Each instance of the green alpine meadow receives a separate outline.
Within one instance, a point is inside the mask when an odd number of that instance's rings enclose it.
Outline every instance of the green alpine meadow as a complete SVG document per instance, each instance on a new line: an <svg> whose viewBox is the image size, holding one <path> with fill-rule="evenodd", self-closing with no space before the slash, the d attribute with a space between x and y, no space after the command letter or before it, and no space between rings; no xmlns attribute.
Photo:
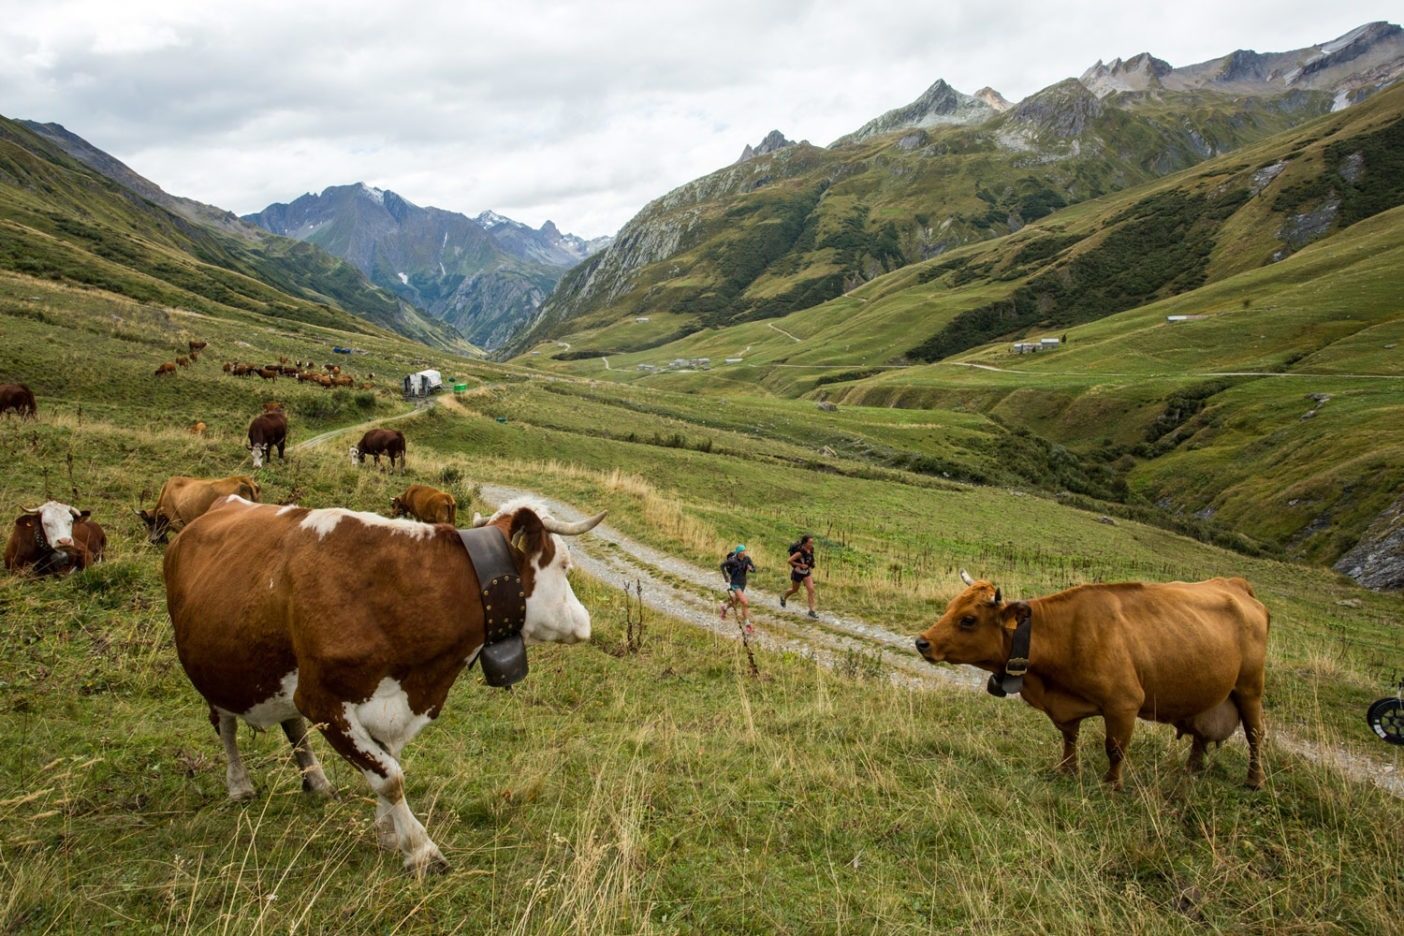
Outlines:
<svg viewBox="0 0 1404 936"><path fill-rule="evenodd" d="M695 6L684 28L665 11L576 15L541 3L497 21L427 3L394 20L367 6L329 17L223 8L200 23L167 11L16 20L0 120L0 644L0 933L1109 934L1397 932L1404 907L1404 155L1404 29L1387 22L1301 21L1301 49L1252 52L1238 20L1202 24L1221 57L1195 63L1178 19L1083 26L1107 55L1125 41L1166 49L1084 67L1082 46L1045 45L1039 80L990 60L991 88L957 90L984 38L979 17L919 21L951 71L921 52L927 91L885 86L880 108L852 103L889 59L915 55L883 12L835 9L723 27ZM244 496L181 504L167 480L245 478ZM737 162L683 179L718 127L746 144ZM453 498L456 524L419 522L415 484ZM1020 6L1001 42L1056 29L1056 14ZM373 429L401 433L405 463L383 462ZM759 136L771 113L812 120ZM721 571L740 544L756 570ZM166 543L147 529L152 512L173 521ZM745 99L747 123L708 110ZM134 106L160 89L170 113Z"/></svg>

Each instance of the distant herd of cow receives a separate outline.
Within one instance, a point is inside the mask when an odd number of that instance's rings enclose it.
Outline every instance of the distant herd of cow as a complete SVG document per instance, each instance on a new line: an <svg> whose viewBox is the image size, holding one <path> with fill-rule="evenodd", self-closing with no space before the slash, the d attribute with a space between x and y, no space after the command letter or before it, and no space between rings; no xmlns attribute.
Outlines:
<svg viewBox="0 0 1404 936"><path fill-rule="evenodd" d="M276 363L262 365L228 360L222 366L223 373L236 377L256 377L275 382L280 376L327 388L348 388L373 389L374 372L370 373L361 381L349 373L343 373L340 365L326 363L320 368L312 361L292 360L280 354ZM181 368L190 367L199 361L201 352L209 346L205 340L188 340L188 352L158 365L152 375L156 377L174 376Z"/></svg>
<svg viewBox="0 0 1404 936"><path fill-rule="evenodd" d="M257 480L240 474L219 480L177 476L167 481L153 510L138 510L152 544L171 540L162 566L177 652L225 748L229 797L242 801L255 793L236 745L239 720L260 729L279 725L291 743L306 792L327 796L332 790L308 741L309 718L336 752L359 769L377 797L376 826L380 844L401 854L408 869L418 872L444 867L444 857L407 805L399 756L404 745L439 713L457 676L476 661L503 626L515 626L527 641L573 643L590 639L590 616L570 588L567 537L593 530L605 514L569 524L556 520L538 503L521 498L459 531L453 495L414 483L390 502L390 518L371 513L261 504ZM1037 599L1006 601L998 586L960 572L965 588L915 641L917 653L932 663L968 664L989 671L992 695L1015 694L1048 716L1064 737L1060 768L1076 774L1078 727L1089 717L1104 718L1108 784L1120 789L1125 756L1137 718L1170 724L1192 739L1189 768L1202 768L1208 744L1224 742L1242 725L1249 746L1248 786L1262 786L1263 694L1269 613L1242 578L1218 578L1196 583L1083 585ZM101 560L107 537L87 512L50 500L16 518L4 553L7 570L63 575ZM287 441L287 417L280 404L267 404L248 429L255 467ZM349 450L353 464L384 455L404 471L405 439L397 430L373 429ZM34 395L21 385L0 386L0 406L33 419Z"/></svg>

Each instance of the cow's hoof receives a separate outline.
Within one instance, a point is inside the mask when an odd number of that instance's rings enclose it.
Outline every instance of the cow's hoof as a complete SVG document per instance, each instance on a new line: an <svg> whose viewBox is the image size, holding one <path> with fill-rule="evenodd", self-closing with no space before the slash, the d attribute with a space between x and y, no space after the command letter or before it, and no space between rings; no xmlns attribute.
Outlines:
<svg viewBox="0 0 1404 936"><path fill-rule="evenodd" d="M1247 779L1244 785L1246 789L1254 791L1259 791L1262 789L1264 782L1264 778L1260 776L1255 778L1251 777Z"/></svg>
<svg viewBox="0 0 1404 936"><path fill-rule="evenodd" d="M302 788L303 792L313 797L320 799L334 799L336 795L335 789L327 781L323 780L319 783L311 780L305 777L302 782Z"/></svg>
<svg viewBox="0 0 1404 936"><path fill-rule="evenodd" d="M429 843L413 854L407 857L405 861L405 869L416 876L445 873L450 870L450 866L435 844Z"/></svg>
<svg viewBox="0 0 1404 936"><path fill-rule="evenodd" d="M228 792L228 797L231 802L240 803L249 801L256 797L256 790L251 785L237 788L230 788Z"/></svg>

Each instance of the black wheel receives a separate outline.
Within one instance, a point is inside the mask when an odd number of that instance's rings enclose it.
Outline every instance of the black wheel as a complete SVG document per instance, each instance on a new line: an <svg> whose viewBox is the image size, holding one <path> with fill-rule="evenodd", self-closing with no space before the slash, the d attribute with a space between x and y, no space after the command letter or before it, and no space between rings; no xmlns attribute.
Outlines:
<svg viewBox="0 0 1404 936"><path fill-rule="evenodd" d="M1384 741L1394 744L1404 744L1404 703L1397 697L1379 699L1371 705L1367 712L1366 719L1372 730Z"/></svg>

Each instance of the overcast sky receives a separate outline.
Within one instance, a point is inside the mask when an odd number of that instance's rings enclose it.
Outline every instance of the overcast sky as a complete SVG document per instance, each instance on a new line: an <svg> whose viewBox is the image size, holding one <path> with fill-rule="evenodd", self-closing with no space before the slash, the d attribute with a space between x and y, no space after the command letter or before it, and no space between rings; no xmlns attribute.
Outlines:
<svg viewBox="0 0 1404 936"><path fill-rule="evenodd" d="M1400 20L1399 0L1177 0L1173 3L922 0L730 0L444 2L193 2L0 0L0 115L58 122L170 191L244 213L335 184L363 181L396 191L415 203L475 214L488 208L537 226L551 218L561 229L589 236L613 232L650 199L732 161L771 128L824 145L882 112L909 102L939 77L968 93L990 84L1014 101L1094 63L1147 50L1177 66L1208 59L1240 47L1275 52L1325 41L1369 20Z"/></svg>

